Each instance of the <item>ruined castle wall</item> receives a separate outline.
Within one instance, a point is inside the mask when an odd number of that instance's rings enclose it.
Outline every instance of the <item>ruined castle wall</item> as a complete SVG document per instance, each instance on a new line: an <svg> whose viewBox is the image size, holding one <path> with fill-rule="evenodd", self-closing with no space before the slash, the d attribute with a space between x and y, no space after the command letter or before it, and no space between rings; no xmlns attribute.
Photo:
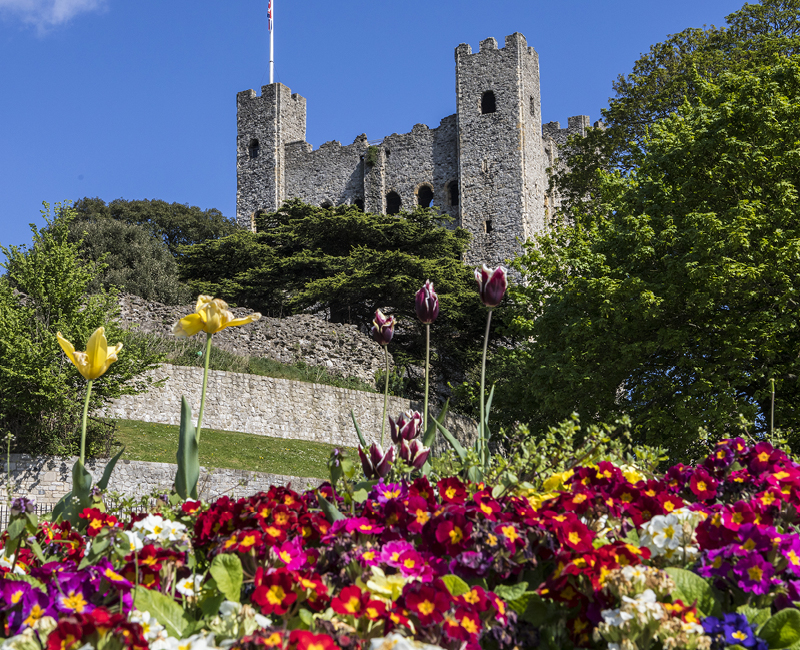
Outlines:
<svg viewBox="0 0 800 650"><path fill-rule="evenodd" d="M335 141L325 143L316 150L312 150L311 145L304 142L291 143L285 146L285 198L299 198L307 203L318 206L327 202L332 205L351 204L358 200L364 200L364 164L362 160L367 150L367 135L360 135L352 145L344 146Z"/></svg>
<svg viewBox="0 0 800 650"><path fill-rule="evenodd" d="M520 58L525 56L536 57L529 50L523 35L516 33L507 37L504 49L498 49L494 37L481 41L479 53L473 54L469 45L463 44L456 48L456 64L462 225L474 235L466 260L468 264L488 263L497 264L522 249L517 240L524 236L522 225L524 219L523 182L522 124L523 120L520 93ZM493 93L496 111L485 113L482 109L486 93Z"/></svg>
<svg viewBox="0 0 800 650"><path fill-rule="evenodd" d="M539 63L538 55L532 47L528 47L526 51L518 50L518 64L521 71L519 91L520 95L520 110L522 117L521 128L523 164L523 194L522 235L526 240L545 228L545 195L547 188L546 166L542 140L540 86Z"/></svg>

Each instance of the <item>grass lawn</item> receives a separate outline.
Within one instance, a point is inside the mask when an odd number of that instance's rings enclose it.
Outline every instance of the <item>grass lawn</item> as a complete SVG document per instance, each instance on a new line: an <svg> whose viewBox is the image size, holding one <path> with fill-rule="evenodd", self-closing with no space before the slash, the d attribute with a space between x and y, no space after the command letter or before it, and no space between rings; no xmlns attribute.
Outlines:
<svg viewBox="0 0 800 650"><path fill-rule="evenodd" d="M200 455L201 465L210 468L228 468L313 478L328 478L326 463L333 445L305 441L282 439L237 432L222 431L203 428L201 432ZM116 437L119 444L111 453L116 453L119 445L125 445L126 449L122 459L156 462L176 463L179 426L118 419Z"/></svg>

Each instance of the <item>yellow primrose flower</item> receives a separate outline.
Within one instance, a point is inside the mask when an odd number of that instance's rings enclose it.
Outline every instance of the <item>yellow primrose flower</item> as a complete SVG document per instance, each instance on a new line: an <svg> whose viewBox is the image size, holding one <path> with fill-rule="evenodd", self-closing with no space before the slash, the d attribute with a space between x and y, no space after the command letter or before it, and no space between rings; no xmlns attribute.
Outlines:
<svg viewBox="0 0 800 650"><path fill-rule="evenodd" d="M227 303L220 299L215 299L210 296L199 295L196 306L196 312L181 319L173 325L172 332L179 337L189 337L201 331L211 335L228 327L248 324L261 318L261 314L256 312L242 318L236 318L228 309Z"/></svg>
<svg viewBox="0 0 800 650"><path fill-rule="evenodd" d="M89 338L86 352L75 351L75 347L58 332L56 335L61 348L70 360L87 380L93 380L103 375L112 363L118 360L117 356L123 347L121 342L110 348L106 339L104 327L100 326Z"/></svg>
<svg viewBox="0 0 800 650"><path fill-rule="evenodd" d="M574 471L570 469L560 473L556 473L543 482L543 489L546 493L561 488L566 481L574 475Z"/></svg>

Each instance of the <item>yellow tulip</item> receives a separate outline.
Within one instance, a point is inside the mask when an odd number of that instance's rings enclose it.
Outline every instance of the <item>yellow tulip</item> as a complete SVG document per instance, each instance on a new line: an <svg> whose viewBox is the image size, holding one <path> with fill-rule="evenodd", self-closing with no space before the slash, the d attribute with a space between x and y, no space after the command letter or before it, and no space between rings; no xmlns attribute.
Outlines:
<svg viewBox="0 0 800 650"><path fill-rule="evenodd" d="M73 345L57 331L57 339L63 351L84 377L88 380L93 380L103 375L112 363L118 360L117 356L123 346L121 342L110 348L106 339L104 327L99 327L91 336L87 344L87 352L76 351Z"/></svg>
<svg viewBox="0 0 800 650"><path fill-rule="evenodd" d="M261 318L261 314L256 312L242 318L236 318L228 309L227 303L220 299L215 299L210 296L199 295L196 306L196 312L181 319L173 325L172 332L179 337L189 337L201 331L211 335L228 327L248 324Z"/></svg>

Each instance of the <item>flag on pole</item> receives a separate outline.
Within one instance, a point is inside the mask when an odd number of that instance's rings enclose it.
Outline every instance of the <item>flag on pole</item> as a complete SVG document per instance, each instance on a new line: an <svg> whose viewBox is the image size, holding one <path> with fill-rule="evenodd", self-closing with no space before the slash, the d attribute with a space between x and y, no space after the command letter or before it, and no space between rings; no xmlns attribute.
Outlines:
<svg viewBox="0 0 800 650"><path fill-rule="evenodd" d="M267 14L268 20L268 27L269 31L273 31L273 27L272 4L272 0L269 0L268 5L268 10Z"/></svg>

